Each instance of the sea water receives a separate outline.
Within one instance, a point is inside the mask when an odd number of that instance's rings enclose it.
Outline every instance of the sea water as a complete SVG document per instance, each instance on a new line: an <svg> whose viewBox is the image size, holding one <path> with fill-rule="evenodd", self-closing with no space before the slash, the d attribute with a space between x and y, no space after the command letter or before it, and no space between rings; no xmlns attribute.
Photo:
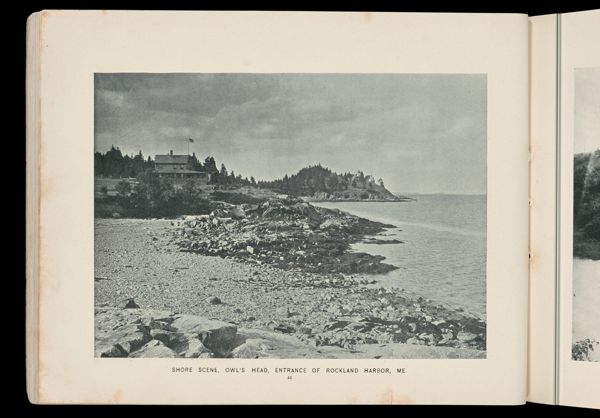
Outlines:
<svg viewBox="0 0 600 418"><path fill-rule="evenodd" d="M588 338L592 338L600 341L600 261L579 259L575 258L573 261L573 340L578 341ZM597 348L596 361L600 361L600 348Z"/></svg>
<svg viewBox="0 0 600 418"><path fill-rule="evenodd" d="M387 257L385 261L399 268L386 274L372 276L380 286L400 288L451 307L458 307L485 318L486 306L486 195L417 195L414 201L400 202L314 202L317 206L339 209L364 218L394 225L399 228L389 229L375 238L388 240L395 239L402 240L403 244L373 244L359 243L353 245L353 250Z"/></svg>

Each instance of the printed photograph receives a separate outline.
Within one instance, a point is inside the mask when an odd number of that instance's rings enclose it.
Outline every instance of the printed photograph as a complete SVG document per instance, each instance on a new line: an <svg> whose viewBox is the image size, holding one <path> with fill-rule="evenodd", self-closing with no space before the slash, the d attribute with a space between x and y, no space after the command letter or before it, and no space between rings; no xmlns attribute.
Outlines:
<svg viewBox="0 0 600 418"><path fill-rule="evenodd" d="M573 253L573 326L572 359L579 361L589 361L600 362L600 67L580 68L575 70L575 79L574 150L574 160Z"/></svg>
<svg viewBox="0 0 600 418"><path fill-rule="evenodd" d="M398 358L480 359L486 357L487 78L485 74L207 74L97 73L94 80L95 356L145 358ZM582 271L597 271L598 259L599 152L591 153L577 155L586 174L579 197L580 245ZM584 286L594 287L597 303L586 308L598 318L598 274L589 273ZM598 129L586 135L598 146ZM577 298L591 296L583 288Z"/></svg>

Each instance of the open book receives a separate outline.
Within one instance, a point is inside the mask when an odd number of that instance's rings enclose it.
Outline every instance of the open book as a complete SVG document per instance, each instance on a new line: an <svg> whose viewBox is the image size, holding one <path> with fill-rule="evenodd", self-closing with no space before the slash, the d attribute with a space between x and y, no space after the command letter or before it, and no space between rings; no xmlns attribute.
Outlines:
<svg viewBox="0 0 600 418"><path fill-rule="evenodd" d="M600 11L532 17L526 15L369 13L44 11L30 16L27 34L27 378L29 398L36 403L121 403L150 404L265 403L521 404L527 401L599 408L600 400Z"/></svg>

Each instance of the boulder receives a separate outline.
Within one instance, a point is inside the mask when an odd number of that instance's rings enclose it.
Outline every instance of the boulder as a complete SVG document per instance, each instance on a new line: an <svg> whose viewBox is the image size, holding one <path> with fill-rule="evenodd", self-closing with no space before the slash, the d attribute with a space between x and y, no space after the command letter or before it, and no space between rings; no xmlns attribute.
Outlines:
<svg viewBox="0 0 600 418"><path fill-rule="evenodd" d="M200 341L198 337L192 334L185 334L185 343L178 347L177 351L179 356L187 358L211 358L215 355Z"/></svg>
<svg viewBox="0 0 600 418"><path fill-rule="evenodd" d="M222 303L222 301L217 297L213 296L206 299L207 302L212 305L217 305Z"/></svg>
<svg viewBox="0 0 600 418"><path fill-rule="evenodd" d="M96 332L96 356L101 357L114 356L114 353L129 354L138 349L152 339L148 328L144 326L135 324L128 324L120 326L113 330L108 330L103 332L97 329ZM117 344L121 348L114 348Z"/></svg>
<svg viewBox="0 0 600 418"><path fill-rule="evenodd" d="M170 358L177 357L176 353L159 340L152 340L146 344L138 350L130 354L130 357L139 358Z"/></svg>
<svg viewBox="0 0 600 418"><path fill-rule="evenodd" d="M96 347L96 356L99 357L120 358L127 357L128 353L118 344L103 346Z"/></svg>
<svg viewBox="0 0 600 418"><path fill-rule="evenodd" d="M241 219L246 217L246 216L245 212L241 207L237 206L230 209L229 213L233 219Z"/></svg>
<svg viewBox="0 0 600 418"><path fill-rule="evenodd" d="M133 298L127 298L120 303L119 307L125 309L135 309L139 308L139 305L136 304Z"/></svg>
<svg viewBox="0 0 600 418"><path fill-rule="evenodd" d="M181 333L197 335L200 340L208 349L217 354L222 354L227 353L231 345L235 340L237 332L237 326L226 322L216 320L212 320L192 315L177 315L175 320L171 325L177 329Z"/></svg>
<svg viewBox="0 0 600 418"><path fill-rule="evenodd" d="M187 343L187 339L183 333L159 329L151 329L151 335L153 339L158 340L165 344L167 346L173 349L183 344Z"/></svg>
<svg viewBox="0 0 600 418"><path fill-rule="evenodd" d="M264 339L256 338L258 339L248 339L242 344L232 350L231 354L233 358L256 358L265 357L265 351L269 349L269 348Z"/></svg>

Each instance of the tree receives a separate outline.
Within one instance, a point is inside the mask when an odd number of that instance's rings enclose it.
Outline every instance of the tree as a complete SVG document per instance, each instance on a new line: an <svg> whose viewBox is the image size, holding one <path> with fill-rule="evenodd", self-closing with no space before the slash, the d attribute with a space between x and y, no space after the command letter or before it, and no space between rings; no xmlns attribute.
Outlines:
<svg viewBox="0 0 600 418"><path fill-rule="evenodd" d="M188 162L187 167L189 170L196 171L202 171L203 167L202 165L197 158L194 151L194 153L188 158Z"/></svg>
<svg viewBox="0 0 600 418"><path fill-rule="evenodd" d="M226 168L225 164L221 163L221 168L218 174L216 177L214 182L220 184L227 184L229 180L228 177L228 172Z"/></svg>
<svg viewBox="0 0 600 418"><path fill-rule="evenodd" d="M124 173L123 155L117 146L115 149L114 144L108 152L104 156L104 165L105 171L107 176L112 177L122 177Z"/></svg>
<svg viewBox="0 0 600 418"><path fill-rule="evenodd" d="M115 185L115 189L117 193L120 197L125 197L129 195L131 191L131 187L130 183L126 180L121 180Z"/></svg>
<svg viewBox="0 0 600 418"><path fill-rule="evenodd" d="M205 160L204 165L204 170L212 175L218 174L219 170L217 169L215 160L212 156L208 156Z"/></svg>

